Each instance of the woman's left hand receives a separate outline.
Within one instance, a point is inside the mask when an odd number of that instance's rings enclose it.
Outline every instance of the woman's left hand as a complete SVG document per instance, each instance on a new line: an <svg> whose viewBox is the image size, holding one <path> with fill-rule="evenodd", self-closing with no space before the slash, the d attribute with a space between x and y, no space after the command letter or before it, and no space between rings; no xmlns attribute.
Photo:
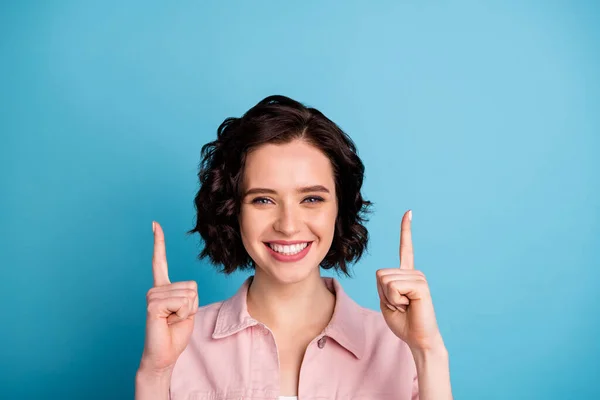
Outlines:
<svg viewBox="0 0 600 400"><path fill-rule="evenodd" d="M414 257L411 233L411 226L412 212L408 211L403 217L401 226L400 243L400 268L381 269L376 272L377 286L380 299L380 305L383 316L387 324L394 334L408 344L412 351L422 351L433 350L444 347L437 323L428 284L423 273L414 269Z"/></svg>

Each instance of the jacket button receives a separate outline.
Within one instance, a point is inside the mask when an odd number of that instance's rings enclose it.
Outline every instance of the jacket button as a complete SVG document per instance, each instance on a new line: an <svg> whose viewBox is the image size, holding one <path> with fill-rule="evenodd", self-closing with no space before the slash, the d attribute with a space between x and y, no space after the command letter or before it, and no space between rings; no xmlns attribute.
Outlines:
<svg viewBox="0 0 600 400"><path fill-rule="evenodd" d="M318 343L318 348L322 349L323 348L324 348L326 342L326 338L325 336L323 337L322 338L318 340L317 345Z"/></svg>

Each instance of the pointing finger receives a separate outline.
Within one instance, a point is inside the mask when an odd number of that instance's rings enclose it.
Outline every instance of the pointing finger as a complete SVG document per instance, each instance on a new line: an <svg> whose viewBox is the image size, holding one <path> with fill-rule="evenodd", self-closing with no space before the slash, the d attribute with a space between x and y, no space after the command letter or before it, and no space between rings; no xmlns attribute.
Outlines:
<svg viewBox="0 0 600 400"><path fill-rule="evenodd" d="M412 210L410 210L404 214L401 225L400 240L399 254L400 258L400 269L414 269L414 257L412 241L411 224L412 214Z"/></svg>
<svg viewBox="0 0 600 400"><path fill-rule="evenodd" d="M154 287L160 286L169 285L170 281L168 275L168 268L166 256L164 233L159 223L153 221L154 241L154 248L152 264L154 283Z"/></svg>

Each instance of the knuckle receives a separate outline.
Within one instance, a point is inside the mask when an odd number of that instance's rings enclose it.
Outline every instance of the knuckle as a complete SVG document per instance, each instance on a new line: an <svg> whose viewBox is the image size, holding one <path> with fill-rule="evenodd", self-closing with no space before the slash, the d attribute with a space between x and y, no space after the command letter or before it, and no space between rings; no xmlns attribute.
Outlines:
<svg viewBox="0 0 600 400"><path fill-rule="evenodd" d="M154 288L152 288L147 291L146 296L147 301L149 301L153 296L155 292Z"/></svg>
<svg viewBox="0 0 600 400"><path fill-rule="evenodd" d="M389 285L390 282L392 282L392 278L388 275L384 275L380 278L380 282L384 285Z"/></svg>
<svg viewBox="0 0 600 400"><path fill-rule="evenodd" d="M394 289L398 289L402 286L402 282L397 280L396 280L389 282L389 287Z"/></svg>

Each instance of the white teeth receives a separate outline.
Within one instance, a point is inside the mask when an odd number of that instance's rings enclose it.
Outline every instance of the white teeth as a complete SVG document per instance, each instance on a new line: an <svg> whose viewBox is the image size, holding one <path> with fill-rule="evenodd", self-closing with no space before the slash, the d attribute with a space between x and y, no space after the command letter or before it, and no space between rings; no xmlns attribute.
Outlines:
<svg viewBox="0 0 600 400"><path fill-rule="evenodd" d="M308 246L308 242L298 244L290 245L281 245L277 244L269 243L269 246L275 251L282 254L289 255L293 255L298 253Z"/></svg>

